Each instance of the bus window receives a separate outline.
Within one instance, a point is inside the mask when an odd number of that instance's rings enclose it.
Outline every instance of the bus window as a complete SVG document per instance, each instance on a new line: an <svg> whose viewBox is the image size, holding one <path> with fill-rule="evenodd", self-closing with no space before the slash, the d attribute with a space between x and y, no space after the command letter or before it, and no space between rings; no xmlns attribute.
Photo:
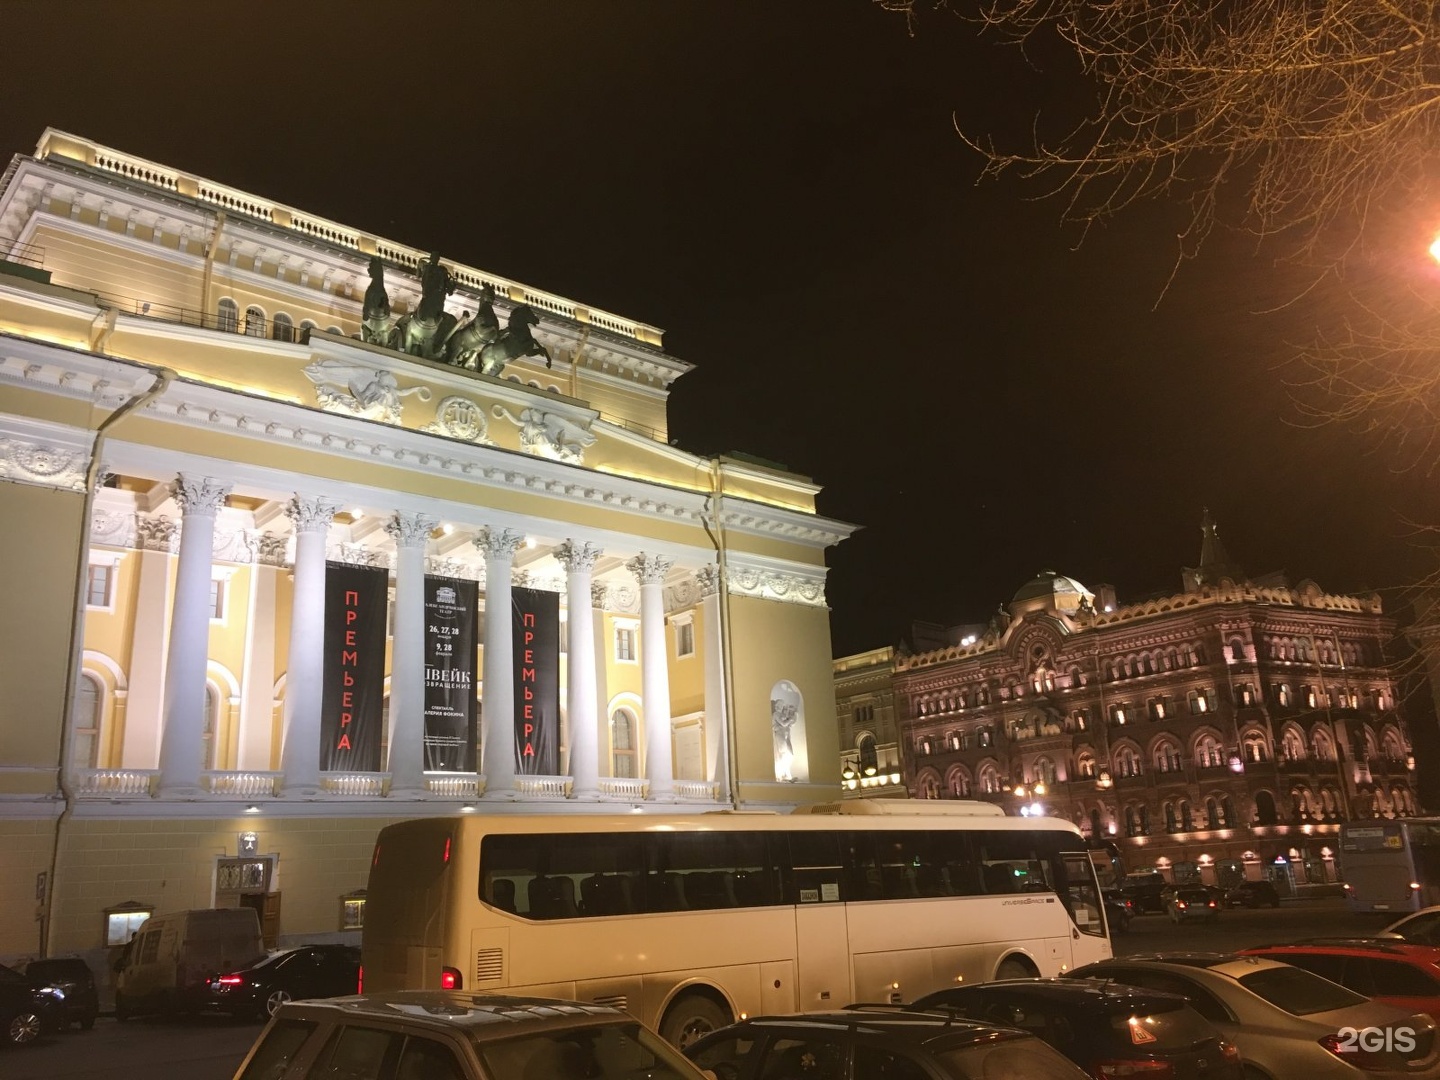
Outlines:
<svg viewBox="0 0 1440 1080"><path fill-rule="evenodd" d="M781 867L789 870L789 878L786 883L785 900L786 904L802 904L840 901L845 898L842 894L842 870L841 833L828 831L795 831L785 834L789 849L789 862Z"/></svg>

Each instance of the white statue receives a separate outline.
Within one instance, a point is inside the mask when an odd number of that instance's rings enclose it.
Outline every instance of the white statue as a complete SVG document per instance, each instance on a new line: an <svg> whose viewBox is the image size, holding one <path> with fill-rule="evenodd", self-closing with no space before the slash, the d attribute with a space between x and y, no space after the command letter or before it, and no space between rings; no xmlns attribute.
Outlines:
<svg viewBox="0 0 1440 1080"><path fill-rule="evenodd" d="M558 460L578 464L583 460L584 450L596 441L596 437L579 423L561 415L536 408L523 409L518 418L501 405L493 406L493 415L498 418L503 417L520 428L520 440L522 449Z"/></svg>
<svg viewBox="0 0 1440 1080"><path fill-rule="evenodd" d="M303 371L316 386L317 400L323 409L398 425L401 418L402 398L414 394L422 401L428 401L431 395L426 387L416 387L400 390L395 375L389 371L347 364L342 361L327 359L310 364Z"/></svg>
<svg viewBox="0 0 1440 1080"><path fill-rule="evenodd" d="M798 718L798 705L772 699L772 731L774 743L776 778L787 782L796 780L793 773L794 750L791 738L791 731Z"/></svg>

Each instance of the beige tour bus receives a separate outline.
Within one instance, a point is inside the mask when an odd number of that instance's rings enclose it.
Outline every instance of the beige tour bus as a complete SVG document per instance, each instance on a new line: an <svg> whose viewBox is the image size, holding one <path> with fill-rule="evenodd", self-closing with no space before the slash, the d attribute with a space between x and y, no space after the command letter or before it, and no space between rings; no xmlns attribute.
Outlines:
<svg viewBox="0 0 1440 1080"><path fill-rule="evenodd" d="M470 815L405 821L382 829L373 852L362 942L364 991L440 987L509 991L618 1005L681 1046L744 1015L834 1009L855 1001L900 1003L957 983L1036 975L1047 976L1112 956L1098 886L1084 842L1074 824L1060 819L1007 817L991 803L958 801L859 800L788 814L719 812L689 815Z"/></svg>

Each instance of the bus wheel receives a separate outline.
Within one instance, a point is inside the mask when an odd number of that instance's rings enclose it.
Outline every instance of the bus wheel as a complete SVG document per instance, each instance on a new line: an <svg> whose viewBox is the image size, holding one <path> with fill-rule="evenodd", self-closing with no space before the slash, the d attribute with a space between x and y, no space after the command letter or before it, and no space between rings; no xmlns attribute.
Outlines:
<svg viewBox="0 0 1440 1080"><path fill-rule="evenodd" d="M1026 979L1035 977L1036 973L1030 966L1023 961L1013 958L1007 958L998 968L995 976L996 980Z"/></svg>
<svg viewBox="0 0 1440 1080"><path fill-rule="evenodd" d="M707 996L693 993L681 997L669 1007L659 1027L661 1037L678 1048L683 1049L711 1032L733 1023L729 1011Z"/></svg>

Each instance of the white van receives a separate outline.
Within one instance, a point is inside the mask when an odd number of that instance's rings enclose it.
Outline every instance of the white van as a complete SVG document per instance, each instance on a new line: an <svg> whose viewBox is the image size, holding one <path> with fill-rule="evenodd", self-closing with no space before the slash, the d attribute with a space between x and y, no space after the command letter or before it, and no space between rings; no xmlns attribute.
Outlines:
<svg viewBox="0 0 1440 1080"><path fill-rule="evenodd" d="M265 955L258 915L251 907L180 911L152 916L141 925L127 948L116 980L115 1015L120 1022L143 1012L191 1011L205 1002L211 977L243 966Z"/></svg>

